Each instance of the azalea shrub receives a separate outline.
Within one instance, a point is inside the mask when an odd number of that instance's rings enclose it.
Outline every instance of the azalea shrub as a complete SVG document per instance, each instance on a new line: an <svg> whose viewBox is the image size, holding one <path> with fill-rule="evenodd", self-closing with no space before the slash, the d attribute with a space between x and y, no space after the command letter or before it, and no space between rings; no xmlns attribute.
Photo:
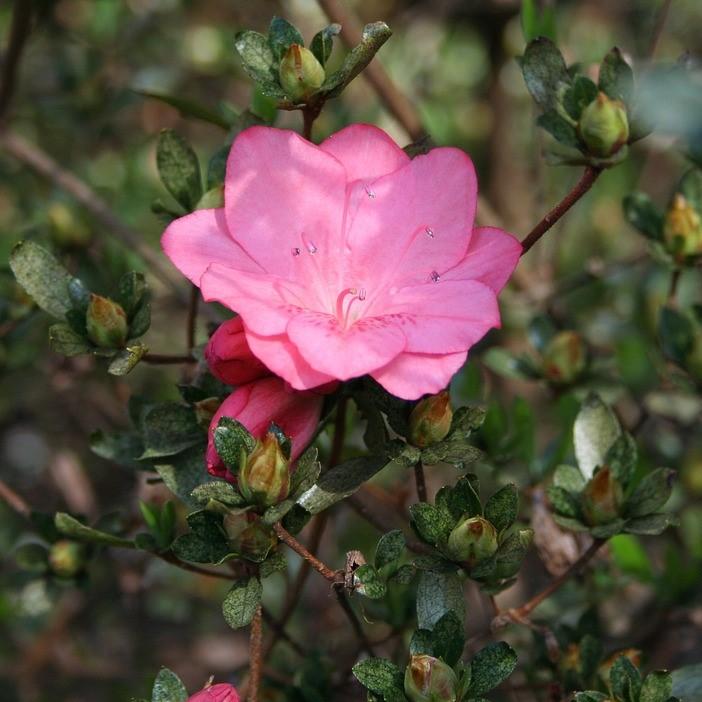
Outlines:
<svg viewBox="0 0 702 702"><path fill-rule="evenodd" d="M33 124L18 105L32 93L16 83L24 47L66 27L82 27L96 43L139 18L148 27L167 3L78 4L94 24L72 17L73 3L16 3L6 14L8 41L0 87L0 136L10 177L21 164L12 196L34 211L13 235L2 280L2 372L24 378L5 395L7 479L0 482L9 569L0 611L10 633L2 647L19 652L17 670L3 669L9 700L69 699L192 702L367 700L371 702L453 702L527 698L589 702L664 702L701 699L702 447L698 430L702 408L702 138L700 73L692 55L675 53L674 3L633 3L648 28L644 48L623 25L621 47L577 42L578 12L528 0L476 18L490 39L489 140L446 128L429 97L421 110L407 97L415 52L431 67L427 49L403 38L432 24L369 22L362 30L345 4L319 2L330 23L315 27L300 8L225 29L201 26L188 41L199 67L217 64L219 32L232 33L226 56L239 73L237 93L220 103L178 87L157 70L125 99L142 111L142 132L128 139L149 143L129 167L154 173L148 186L125 173L119 153L91 178L43 150L42 105ZM448 109L459 103L463 71L483 39L460 32L445 45L460 58L419 72L427 82L443 82ZM34 417L60 399L49 444L10 416L15 404ZM518 129L505 126L515 93L523 100ZM126 217L135 204L160 246ZM70 137L81 145L82 118L77 107ZM34 674L58 666L60 684ZM110 194L109 183L121 173L123 195ZM71 677L110 681L72 687ZM120 111L102 116L119 132ZM51 480L37 478L40 462L48 464ZM46 201L36 188L46 180L52 188Z"/></svg>

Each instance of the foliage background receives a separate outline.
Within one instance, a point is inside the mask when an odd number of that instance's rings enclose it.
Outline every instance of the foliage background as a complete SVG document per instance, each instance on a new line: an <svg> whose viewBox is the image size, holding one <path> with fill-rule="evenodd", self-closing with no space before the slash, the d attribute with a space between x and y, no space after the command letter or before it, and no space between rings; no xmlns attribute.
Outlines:
<svg viewBox="0 0 702 702"><path fill-rule="evenodd" d="M620 537L609 548L614 568L597 568L587 575L588 595L610 649L622 642L644 649L648 667L676 667L696 661L702 644L700 594L702 571L702 449L699 396L683 393L655 338L655 311L667 294L670 272L646 255L646 242L624 222L620 199L639 188L664 204L684 164L670 138L655 136L636 146L625 164L605 174L584 201L526 259L502 299L504 329L485 340L451 388L457 401L485 401L509 426L483 438L496 466L492 476L481 476L488 487L513 479L522 487L535 484L550 465L555 447L567 455L573 418L584 389L558 393L538 383L503 379L484 364L484 349L495 345L536 354L525 329L535 314L546 312L564 328L579 328L609 380L593 383L616 407L624 425L635 428L648 465L671 465L681 471L672 506L681 514L681 526L649 541ZM213 107L222 101L238 112L252 103L260 112L267 109L244 76L232 48L234 34L243 27L264 31L274 13L292 19L309 39L325 20L312 0L240 2L157 0L42 0L41 17L23 58L11 116L11 127L89 183L140 234L145 245L156 248L164 224L151 211L152 200L168 198L158 180L153 149L160 128L173 127L189 138L204 161L222 145L222 133L213 127L181 118L176 110L138 94L137 89L179 94ZM89 453L90 432L126 426L126 399L133 394L175 399L178 369L140 366L127 378L112 378L90 357L65 359L47 351L45 315L30 313L5 264L11 248L22 237L50 243L73 270L97 290L108 291L124 270L150 271L136 251L115 240L66 194L7 155L0 152L0 260L3 295L0 329L0 452L3 477L34 506L48 512L66 508L93 517L117 509L127 521L137 520L136 501L165 499L165 489ZM109 551L91 563L89 588L47 588L14 566L13 549L26 537L24 523L0 503L0 625L0 702L118 700L146 691L157 667L168 664L194 690L212 673L222 680L245 668L248 656L246 634L229 630L218 611L226 586L181 572L136 553ZM366 1L353 4L363 21L386 20L395 34L379 54L395 81L413 98L434 141L466 148L475 161L483 193L507 229L523 235L577 178L576 168L546 166L540 156L544 136L534 125L534 110L515 60L524 48L516 1ZM613 44L635 60L646 54L659 4L653 0L556 2L558 41L568 60L595 65ZM325 582L311 577L291 630L312 649L323 640L334 668L349 668L356 650ZM317 140L354 120L376 123L404 144L409 140L361 77L326 107L314 127ZM701 53L702 5L695 0L674 0L656 55L672 60L685 51ZM345 506L337 507L320 546L325 562L340 563L348 548L370 549L378 535ZM147 340L153 351L185 345L184 305L154 277L153 324ZM381 475L367 499L398 516L416 497L406 475ZM500 606L517 605L549 579L534 550L517 585L499 597ZM583 609L568 587L543 607L544 614L575 624ZM491 614L477 592L468 590L468 634L483 632ZM700 302L700 270L685 271L677 293L682 302ZM277 575L266 589L266 605L275 613L283 599L287 582ZM303 674L295 659L279 646L276 668L292 679ZM358 418L351 415L349 454L363 448ZM280 113L277 125L300 129L298 113ZM11 4L0 7L0 35L7 36ZM514 643L530 644L531 633L514 629L507 636ZM390 630L383 623L368 626L377 638ZM412 603L397 596L396 618ZM434 489L443 483L439 470L428 476ZM207 322L202 316L198 339L206 340ZM349 689L348 699L360 699L358 687ZM512 699L534 695L516 689ZM370 604L366 620L377 621Z"/></svg>

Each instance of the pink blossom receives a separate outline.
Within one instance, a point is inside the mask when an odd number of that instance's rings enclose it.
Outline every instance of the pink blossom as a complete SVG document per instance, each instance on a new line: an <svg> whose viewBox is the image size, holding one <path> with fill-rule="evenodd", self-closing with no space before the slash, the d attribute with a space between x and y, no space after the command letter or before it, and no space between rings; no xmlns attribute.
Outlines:
<svg viewBox="0 0 702 702"><path fill-rule="evenodd" d="M222 683L210 686L190 696L187 702L240 702L240 698L235 688L231 685Z"/></svg>
<svg viewBox="0 0 702 702"><path fill-rule="evenodd" d="M240 313L249 348L266 366L299 390L369 374L394 395L411 400L441 390L466 360L468 349L501 322L496 297L515 267L522 247L512 236L496 228L473 228L478 185L472 163L465 153L455 148L438 148L411 160L383 131L368 125L351 125L316 146L291 131L253 126L235 139L227 163L224 208L199 211L173 221L161 241L168 257L191 281L200 286L206 300L215 300Z"/></svg>
<svg viewBox="0 0 702 702"><path fill-rule="evenodd" d="M271 374L269 371L250 350L246 338L242 321L239 316L222 323L211 337L205 348L205 356L210 370L214 376L223 382L230 385L241 385Z"/></svg>
<svg viewBox="0 0 702 702"><path fill-rule="evenodd" d="M292 390L279 378L272 376L242 385L226 398L211 421L208 434L208 445L206 457L208 472L224 479L230 476L214 448L213 433L220 420L224 416L234 418L243 424L254 437L260 438L265 434L271 422L276 423L292 441L291 457L294 461L304 450L310 442L319 421L323 399L321 395L315 392L303 392Z"/></svg>

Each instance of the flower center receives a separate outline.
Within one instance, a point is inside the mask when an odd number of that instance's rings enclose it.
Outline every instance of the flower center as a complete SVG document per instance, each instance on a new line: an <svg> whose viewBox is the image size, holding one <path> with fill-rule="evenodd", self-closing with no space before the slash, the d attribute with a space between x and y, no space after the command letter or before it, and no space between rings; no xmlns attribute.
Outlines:
<svg viewBox="0 0 702 702"><path fill-rule="evenodd" d="M351 315L351 311L357 301L363 302L366 298L366 292L365 288L358 289L353 287L342 290L338 295L336 301L336 315L339 322L344 329L348 328L360 317L360 311L357 307Z"/></svg>

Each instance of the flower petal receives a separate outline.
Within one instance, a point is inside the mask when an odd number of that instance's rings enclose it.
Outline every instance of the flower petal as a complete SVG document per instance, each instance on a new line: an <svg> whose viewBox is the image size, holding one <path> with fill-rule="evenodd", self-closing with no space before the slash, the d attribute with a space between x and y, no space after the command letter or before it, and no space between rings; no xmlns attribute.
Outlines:
<svg viewBox="0 0 702 702"><path fill-rule="evenodd" d="M417 353L440 354L464 352L483 337L489 329L500 325L499 309L494 291L481 283L469 280L449 281L440 280L440 282L402 288L393 295L389 295L374 305L378 307L400 325L407 340L405 351Z"/></svg>
<svg viewBox="0 0 702 702"><path fill-rule="evenodd" d="M503 288L518 263L522 250L522 246L516 238L500 229L491 227L482 227L474 229L470 244L463 260L454 267L441 275L441 280L449 280L472 279L480 281L491 288L497 293Z"/></svg>
<svg viewBox="0 0 702 702"><path fill-rule="evenodd" d="M347 329L342 328L334 316L320 313L302 312L291 320L287 329L288 336L308 363L317 370L339 380L345 380L363 375L385 365L402 351L405 345L405 338L399 325L384 317L363 318Z"/></svg>
<svg viewBox="0 0 702 702"><path fill-rule="evenodd" d="M439 355L418 354L403 352L387 365L371 373L372 377L384 387L390 393L403 399L414 400L428 393L434 394L439 392L447 386L455 373L460 369L467 359L467 352Z"/></svg>
<svg viewBox="0 0 702 702"><path fill-rule="evenodd" d="M370 294L380 286L417 284L428 281L433 270L446 270L457 264L464 256L470 240L477 198L477 181L472 163L465 153L455 148L437 148L425 155L418 156L400 170L368 183L359 183L349 188L346 222L346 243L352 259L347 285L364 285Z"/></svg>
<svg viewBox="0 0 702 702"><path fill-rule="evenodd" d="M321 143L319 148L334 156L344 165L348 182L361 179L371 180L396 171L410 161L409 156L382 130L370 124L353 124L333 134Z"/></svg>
<svg viewBox="0 0 702 702"><path fill-rule="evenodd" d="M166 229L161 240L162 247L166 255L178 269L195 285L199 285L202 276L210 264L215 261L248 271L260 271L261 269L230 236L224 216L224 210L220 208L199 210L174 220Z"/></svg>
<svg viewBox="0 0 702 702"><path fill-rule="evenodd" d="M292 131L263 127L250 127L237 136L228 157L225 184L225 212L228 226L235 240L268 272L284 278L307 282L314 276L324 280L339 270L338 257L342 241L342 221L344 210L346 175L343 167L338 160Z"/></svg>

